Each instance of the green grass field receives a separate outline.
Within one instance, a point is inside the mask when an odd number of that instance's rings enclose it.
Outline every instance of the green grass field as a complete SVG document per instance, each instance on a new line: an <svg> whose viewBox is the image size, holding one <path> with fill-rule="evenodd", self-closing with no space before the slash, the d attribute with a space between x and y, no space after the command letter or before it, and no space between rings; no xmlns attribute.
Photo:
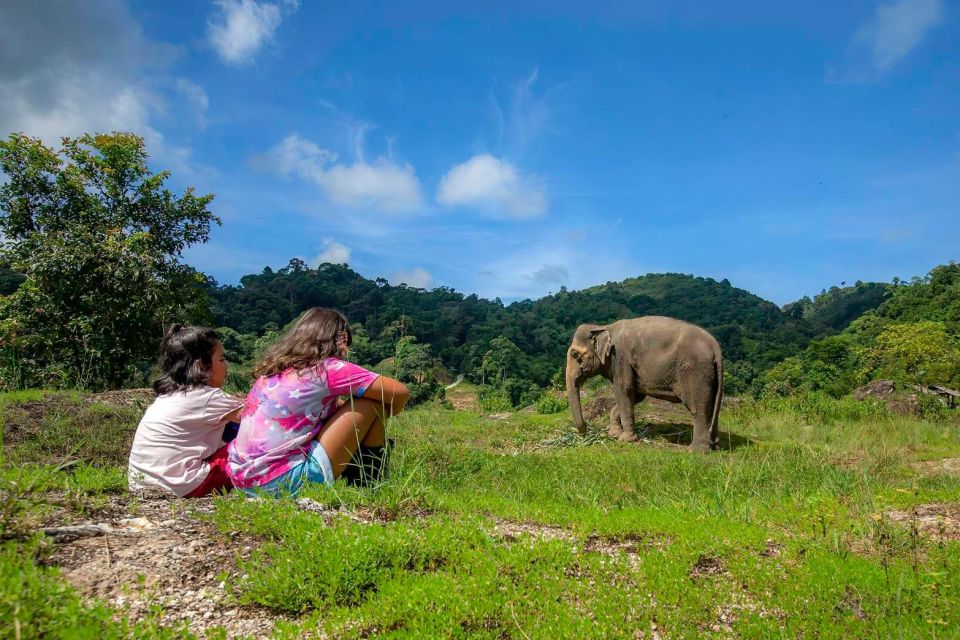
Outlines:
<svg viewBox="0 0 960 640"><path fill-rule="evenodd" d="M568 412L544 416L526 411L495 419L467 411L421 408L402 415L389 428L396 441L388 480L375 489L311 486L302 495L326 509L318 514L291 500L252 501L233 496L217 499L209 513L198 515L221 547L248 541L222 571L224 607L261 616L263 633L273 637L684 638L690 637L801 638L960 638L960 420L944 414L935 421L890 416L880 403L807 397L740 405L721 414L723 451L694 455L677 445L689 437L685 414L658 407L644 442L628 445L606 440L600 431L574 438ZM190 637L190 624L173 624L161 605L135 615L72 587L57 566L58 546L31 532L47 522L101 522L119 502L132 514L153 512L125 492L124 455L143 406L111 407L74 395L36 393L2 396L4 440L0 504L0 637ZM216 614L206 637L233 636L231 628L216 629Z"/></svg>

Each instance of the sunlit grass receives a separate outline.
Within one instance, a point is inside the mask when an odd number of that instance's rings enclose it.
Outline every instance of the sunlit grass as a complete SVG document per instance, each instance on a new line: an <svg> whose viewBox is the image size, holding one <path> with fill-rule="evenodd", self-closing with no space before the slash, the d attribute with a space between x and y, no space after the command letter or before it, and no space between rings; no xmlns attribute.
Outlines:
<svg viewBox="0 0 960 640"><path fill-rule="evenodd" d="M226 532L242 532L261 541L228 587L240 605L257 604L300 617L277 625L276 637L298 638L313 630L335 637L677 637L949 637L949 629L960 628L960 542L923 537L884 515L890 510L937 502L960 503L960 476L917 468L914 462L960 456L960 431L956 424L892 416L878 405L811 397L745 405L721 414L721 441L731 447L707 454L691 454L652 428L645 443L625 444L605 439L599 423L585 440L573 435L569 414L518 413L506 418L432 408L404 412L389 427L395 442L388 478L375 488L309 486L301 495L327 507L323 515L301 510L293 499L250 501L236 495L217 501L216 524ZM100 496L123 490L122 465L84 462L59 467L52 464L4 465L1 479L31 488L36 503L46 494Z"/></svg>

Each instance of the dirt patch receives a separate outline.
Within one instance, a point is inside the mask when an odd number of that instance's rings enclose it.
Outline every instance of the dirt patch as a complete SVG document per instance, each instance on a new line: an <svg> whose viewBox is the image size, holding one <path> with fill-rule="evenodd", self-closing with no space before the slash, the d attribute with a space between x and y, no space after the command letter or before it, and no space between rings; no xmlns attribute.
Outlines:
<svg viewBox="0 0 960 640"><path fill-rule="evenodd" d="M904 526L915 527L919 534L939 542L960 540L960 503L931 503L914 507L908 510L889 510L884 512L884 516L891 521Z"/></svg>
<svg viewBox="0 0 960 640"><path fill-rule="evenodd" d="M954 475L960 475L960 458L946 458L944 459L915 462L910 465L915 470L924 474L935 475L939 474Z"/></svg>
<svg viewBox="0 0 960 640"><path fill-rule="evenodd" d="M763 550L758 554L762 557L771 558L776 558L781 556L785 546L772 540L767 540Z"/></svg>
<svg viewBox="0 0 960 640"><path fill-rule="evenodd" d="M445 396L446 400L448 400L455 410L462 411L480 412L480 406L479 401L475 390L458 385L452 389L446 391Z"/></svg>
<svg viewBox="0 0 960 640"><path fill-rule="evenodd" d="M599 536L593 535L588 537L584 545L584 551L595 552L610 556L621 554L635 556L653 549L664 549L671 541L664 537L660 537L635 534L629 534L624 536Z"/></svg>
<svg viewBox="0 0 960 640"><path fill-rule="evenodd" d="M695 580L723 575L729 575L725 565L721 559L715 556L707 555L701 555L694 564L689 573L690 577Z"/></svg>
<svg viewBox="0 0 960 640"><path fill-rule="evenodd" d="M94 537L84 537L56 546L45 562L60 567L65 579L87 596L101 598L136 621L159 609L165 623L172 626L185 622L193 632L203 636L210 627L224 627L228 637L241 636L266 637L271 631L275 621L284 617L266 608L236 605L227 594L225 582L234 576L238 560L249 556L257 544L251 537L222 535L213 524L203 519L215 509L211 498L186 501L150 500L133 504L125 496L114 500L97 523L110 533Z"/></svg>
<svg viewBox="0 0 960 640"><path fill-rule="evenodd" d="M525 535L535 539L560 540L572 542L576 541L576 536L569 530L554 526L535 523L518 522L499 520L494 523L494 535L512 543L517 541Z"/></svg>
<svg viewBox="0 0 960 640"><path fill-rule="evenodd" d="M97 403L117 407L132 407L143 412L154 401L156 395L152 388L137 388L133 389L126 389L112 390L84 397L88 403Z"/></svg>
<svg viewBox="0 0 960 640"><path fill-rule="evenodd" d="M610 412L616 405L616 401L611 397L599 396L592 399L585 404L582 411L584 419L591 422L603 419L605 423L609 418Z"/></svg>
<svg viewBox="0 0 960 640"><path fill-rule="evenodd" d="M666 547L670 542L668 538L639 534L630 534L615 536L590 535L582 541L577 535L566 529L560 527L535 523L516 522L503 520L497 520L494 526L494 535L510 543L515 543L523 537L528 537L533 540L561 540L571 544L574 552L598 553L611 557L626 557L632 561L644 552Z"/></svg>

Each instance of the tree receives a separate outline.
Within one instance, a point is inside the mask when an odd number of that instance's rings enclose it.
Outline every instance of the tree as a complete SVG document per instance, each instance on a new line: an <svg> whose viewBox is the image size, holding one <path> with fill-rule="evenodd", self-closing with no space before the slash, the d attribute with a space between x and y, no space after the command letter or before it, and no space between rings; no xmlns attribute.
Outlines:
<svg viewBox="0 0 960 640"><path fill-rule="evenodd" d="M396 343L394 364L397 379L407 384L410 391L409 405L413 406L432 399L442 399L444 392L443 387L439 384L431 370L434 364L434 359L431 353L430 345L418 343L415 336L408 335L403 337Z"/></svg>
<svg viewBox="0 0 960 640"><path fill-rule="evenodd" d="M863 355L863 374L866 379L888 378L909 383L928 383L951 384L960 382L960 341L948 331L944 323L927 320L913 323L898 323L887 326Z"/></svg>
<svg viewBox="0 0 960 640"><path fill-rule="evenodd" d="M397 378L405 382L422 383L430 374L430 370L434 364L429 344L418 343L416 336L403 336L396 344L395 351L395 367Z"/></svg>
<svg viewBox="0 0 960 640"><path fill-rule="evenodd" d="M59 154L28 135L15 134L0 143L0 167L8 180L0 189L0 232L5 238L0 258L26 278L16 291L0 301L0 350L16 363L20 385L73 385L97 389L122 385L154 355L164 323L207 320L203 276L180 261L183 249L208 240L210 225L221 221L207 209L213 195L196 196L192 188L177 196L164 186L169 172L151 172L143 139L129 132L64 138Z"/></svg>
<svg viewBox="0 0 960 640"><path fill-rule="evenodd" d="M481 372L488 382L495 384L500 384L516 369L523 352L509 339L503 336L499 336L490 341L490 349L484 354L481 366Z"/></svg>

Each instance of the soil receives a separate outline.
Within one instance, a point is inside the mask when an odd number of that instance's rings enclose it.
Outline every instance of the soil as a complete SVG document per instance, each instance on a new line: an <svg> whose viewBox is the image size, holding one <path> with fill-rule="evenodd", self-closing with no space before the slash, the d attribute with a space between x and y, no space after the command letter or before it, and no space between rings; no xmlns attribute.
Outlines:
<svg viewBox="0 0 960 640"><path fill-rule="evenodd" d="M908 510L891 510L883 512L886 518L901 525L910 527L915 526L919 534L927 537L937 542L956 541L960 540L960 503L932 503L920 505Z"/></svg>
<svg viewBox="0 0 960 640"><path fill-rule="evenodd" d="M129 496L116 497L99 515L97 524L110 531L106 535L80 538L56 545L45 562L60 567L65 578L85 596L99 598L124 613L132 620L140 620L160 609L165 625L188 624L191 631L202 637L212 627L224 627L227 637L248 636L256 638L268 636L280 614L265 608L238 605L225 588L237 571L237 560L247 558L256 546L256 541L249 537L223 535L207 518L214 508L212 499L204 498L187 501L151 500L133 502Z"/></svg>
<svg viewBox="0 0 960 640"><path fill-rule="evenodd" d="M929 460L912 463L910 466L921 473L934 475L938 474L953 475L960 475L960 458L946 458L938 460Z"/></svg>
<svg viewBox="0 0 960 640"><path fill-rule="evenodd" d="M470 387L459 385L446 392L446 398L457 411L464 411L479 412L480 407L476 392Z"/></svg>

